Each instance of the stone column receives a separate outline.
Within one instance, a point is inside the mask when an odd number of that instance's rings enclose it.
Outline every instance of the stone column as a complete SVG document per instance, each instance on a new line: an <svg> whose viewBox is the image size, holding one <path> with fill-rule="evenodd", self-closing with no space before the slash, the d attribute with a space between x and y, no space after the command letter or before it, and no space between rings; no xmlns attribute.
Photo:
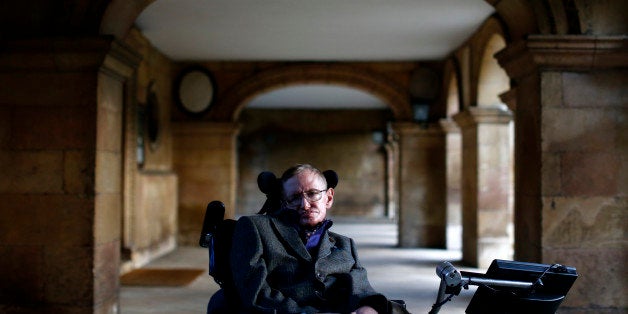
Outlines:
<svg viewBox="0 0 628 314"><path fill-rule="evenodd" d="M392 125L398 139L399 169L399 180L398 184L399 192L399 246L404 247L421 247L444 248L446 244L446 187L445 140L444 133L437 123L424 128L415 123L399 122Z"/></svg>
<svg viewBox="0 0 628 314"><path fill-rule="evenodd" d="M461 188L462 184L461 180L462 158L462 140L460 128L452 119L441 119L439 123L443 129L446 135L446 167L447 174L446 178L447 194L447 249L461 249L461 201Z"/></svg>
<svg viewBox="0 0 628 314"><path fill-rule="evenodd" d="M626 240L628 209L628 139L626 87L628 83L628 45L625 37L536 35L510 46L495 56L516 83L515 160L515 253L518 260L548 263L560 263L576 267L581 274L561 307L562 311L577 308L576 312L624 313L628 307L625 278L625 263L628 253Z"/></svg>
<svg viewBox="0 0 628 314"><path fill-rule="evenodd" d="M0 197L0 240L1 245L0 278L1 312L114 313L120 311L118 303L121 229L123 154L123 115L135 72L140 60L136 54L111 39L112 38L71 38L37 39L5 43L0 54Z"/></svg>
<svg viewBox="0 0 628 314"><path fill-rule="evenodd" d="M173 123L173 163L179 179L179 244L190 245L197 245L201 227L207 203L214 200L221 200L225 205L226 209L225 218L233 218L235 214L235 203L237 172L237 155L236 140L239 128L235 123L201 122L186 121Z"/></svg>
<svg viewBox="0 0 628 314"><path fill-rule="evenodd" d="M482 268L488 267L493 259L497 258L508 259L513 255L508 230L508 226L512 224L512 214L510 198L512 194L512 163L510 139L510 132L511 112L504 107L471 107L453 117L462 130L463 155L462 168L462 222L463 260L471 265Z"/></svg>
<svg viewBox="0 0 628 314"><path fill-rule="evenodd" d="M388 219L395 219L398 217L399 199L398 194L399 196L397 185L399 181L399 156L398 141L393 130L387 130L387 139L385 144L386 156L386 214Z"/></svg>

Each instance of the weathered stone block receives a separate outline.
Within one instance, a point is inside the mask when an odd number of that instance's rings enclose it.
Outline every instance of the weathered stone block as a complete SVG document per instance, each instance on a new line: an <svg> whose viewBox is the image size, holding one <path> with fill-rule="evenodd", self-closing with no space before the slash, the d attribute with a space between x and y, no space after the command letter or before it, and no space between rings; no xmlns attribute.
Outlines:
<svg viewBox="0 0 628 314"><path fill-rule="evenodd" d="M614 70L595 73L588 73L566 72L563 73L564 102L565 106L572 107L610 107L620 107L625 106L628 101L628 95L625 93L625 89L628 84L628 77L626 70Z"/></svg>
<svg viewBox="0 0 628 314"><path fill-rule="evenodd" d="M543 249L543 263L550 264L557 263L576 267L579 277L574 284L563 303L563 307L577 307L583 309L588 309L589 313L604 313L596 310L620 310L619 312L609 312L613 313L620 313L622 309L628 308L628 298L626 298L628 287L624 280L617 280L621 278L628 278L628 272L625 266L625 261L628 260L628 255L625 249L596 247L598 248L568 249Z"/></svg>
<svg viewBox="0 0 628 314"><path fill-rule="evenodd" d="M81 196L65 195L46 195L48 196L31 197L25 199L33 198L35 202L27 201L38 211L35 213L41 220L39 230L41 236L38 240L43 244L60 243L70 246L85 246L92 245L93 241L94 213L94 202L93 198L86 198Z"/></svg>
<svg viewBox="0 0 628 314"><path fill-rule="evenodd" d="M97 146L100 151L120 152L122 143L122 115L119 110L115 111L114 110L100 107L98 111L98 116Z"/></svg>
<svg viewBox="0 0 628 314"><path fill-rule="evenodd" d="M543 117L543 122L542 126L543 130L542 149L547 152L580 151L607 151L614 150L615 138L609 134L615 134L616 122L616 114L613 110L604 111L597 109L566 109L544 108L542 113Z"/></svg>
<svg viewBox="0 0 628 314"><path fill-rule="evenodd" d="M0 106L0 149L5 149L9 147L11 132L11 125L12 119L11 114L11 110Z"/></svg>
<svg viewBox="0 0 628 314"><path fill-rule="evenodd" d="M91 219L92 213L89 209L92 203L89 199L65 195L54 194L37 196L24 194L16 194L3 197L3 211L10 219L0 220L0 242L7 245L45 245L51 243L64 243L72 245L88 245L91 240ZM24 226L19 229L15 226Z"/></svg>
<svg viewBox="0 0 628 314"><path fill-rule="evenodd" d="M72 151L65 151L63 159L64 166L63 183L64 193L93 196L95 192L95 153L92 151L74 150Z"/></svg>
<svg viewBox="0 0 628 314"><path fill-rule="evenodd" d="M95 187L96 193L117 193L121 192L121 171L122 167L121 162L121 153L104 151L98 151L96 154Z"/></svg>
<svg viewBox="0 0 628 314"><path fill-rule="evenodd" d="M625 246L625 223L628 219L628 202L624 199L598 197L584 198L561 198L553 197L544 199L543 208L543 247L549 249L580 248L578 249L589 248L593 249L603 244L606 248L615 247L619 248Z"/></svg>
<svg viewBox="0 0 628 314"><path fill-rule="evenodd" d="M14 112L11 142L11 146L17 149L76 149L91 148L95 147L96 132L95 121L95 108L87 106L83 107L78 107L24 107L16 108Z"/></svg>
<svg viewBox="0 0 628 314"><path fill-rule="evenodd" d="M95 221L97 222L94 227L94 241L95 245L120 240L121 220L121 214L122 210L121 205L121 193L98 193L95 197Z"/></svg>
<svg viewBox="0 0 628 314"><path fill-rule="evenodd" d="M181 165L187 167L194 167L211 168L209 167L221 168L230 164L229 154L230 150L226 147L222 147L213 149L208 149L205 147L197 147L194 149L187 149L183 152L177 153L175 160L175 165Z"/></svg>
<svg viewBox="0 0 628 314"><path fill-rule="evenodd" d="M167 242L170 239L176 238L178 213L177 212L177 195L169 192L177 189L177 176L172 173L144 173L137 179L140 184L137 196L138 201L137 206L132 224L132 237L134 246L139 249L151 249L157 247L159 243ZM205 206L199 206L203 211Z"/></svg>
<svg viewBox="0 0 628 314"><path fill-rule="evenodd" d="M117 295L119 287L119 277L120 271L118 266L120 262L120 241L112 241L99 244L94 247L94 300L94 304L100 304L108 301L117 300L118 296Z"/></svg>
<svg viewBox="0 0 628 314"><path fill-rule="evenodd" d="M0 245L0 256L8 257L0 259L0 286L0 303L4 304L35 303L41 302L45 299L44 292L45 286L44 282L45 272L45 266L43 262L44 254L41 246L37 245L32 245L10 246ZM2 241L3 245L6 242Z"/></svg>
<svg viewBox="0 0 628 314"><path fill-rule="evenodd" d="M541 75L541 89L545 92L541 94L541 106L544 108L559 107L563 107L562 80L562 74L559 72L542 72Z"/></svg>
<svg viewBox="0 0 628 314"><path fill-rule="evenodd" d="M4 152L0 153L0 188L0 192L11 193L59 193L63 191L63 153L60 151L28 151L24 152L19 151L15 152Z"/></svg>
<svg viewBox="0 0 628 314"><path fill-rule="evenodd" d="M541 194L548 196L558 196L562 192L561 171L561 155L557 153L555 154L547 153L542 155L542 170L541 168L542 176L542 189Z"/></svg>
<svg viewBox="0 0 628 314"><path fill-rule="evenodd" d="M618 173L616 169L620 169L621 161L619 156L611 153L576 153L564 153L561 161L562 167L561 172L562 190L564 195L569 196L613 196L619 193Z"/></svg>
<svg viewBox="0 0 628 314"><path fill-rule="evenodd" d="M59 304L70 304L88 306L92 306L93 302L94 280L93 276L94 262L94 248L85 246L81 247L73 246L69 246L60 243L56 245L49 245L44 248L45 288L45 298L47 302Z"/></svg>
<svg viewBox="0 0 628 314"><path fill-rule="evenodd" d="M30 72L20 72L0 73L0 84L3 88L0 91L0 99L2 99L2 103L14 106L50 106L54 107L69 106L86 106L95 104L96 98L96 77L93 73L81 72L54 73Z"/></svg>

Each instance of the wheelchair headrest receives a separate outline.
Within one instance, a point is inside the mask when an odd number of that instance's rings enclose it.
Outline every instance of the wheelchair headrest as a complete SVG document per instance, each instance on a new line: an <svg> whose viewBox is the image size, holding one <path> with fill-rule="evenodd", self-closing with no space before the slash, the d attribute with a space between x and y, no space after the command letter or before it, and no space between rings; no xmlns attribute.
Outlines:
<svg viewBox="0 0 628 314"><path fill-rule="evenodd" d="M336 172L332 170L326 170L322 172L327 182L327 187L330 188L335 188L337 185L339 180L338 176Z"/></svg>
<svg viewBox="0 0 628 314"><path fill-rule="evenodd" d="M264 194L269 195L277 193L280 191L281 184L279 179L275 175L274 173L268 171L264 171L259 174L257 179L257 183L259 188Z"/></svg>

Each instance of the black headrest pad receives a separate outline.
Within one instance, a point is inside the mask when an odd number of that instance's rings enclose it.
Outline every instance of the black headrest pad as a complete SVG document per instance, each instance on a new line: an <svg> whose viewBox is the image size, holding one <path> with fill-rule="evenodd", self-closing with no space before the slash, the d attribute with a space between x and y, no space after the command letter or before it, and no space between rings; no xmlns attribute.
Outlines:
<svg viewBox="0 0 628 314"><path fill-rule="evenodd" d="M279 180L274 173L268 171L264 171L259 174L257 179L257 183L259 188L263 193L268 195L278 193L280 188Z"/></svg>
<svg viewBox="0 0 628 314"><path fill-rule="evenodd" d="M339 180L336 172L332 170L326 170L322 172L327 182L327 187L330 188L335 188L337 185Z"/></svg>

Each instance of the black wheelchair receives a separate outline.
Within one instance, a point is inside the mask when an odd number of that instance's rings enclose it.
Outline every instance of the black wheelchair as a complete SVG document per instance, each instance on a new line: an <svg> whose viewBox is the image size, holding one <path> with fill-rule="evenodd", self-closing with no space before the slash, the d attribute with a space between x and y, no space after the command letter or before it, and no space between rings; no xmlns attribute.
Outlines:
<svg viewBox="0 0 628 314"><path fill-rule="evenodd" d="M501 260L494 260L485 274L459 271L449 262L443 262L436 267L436 274L441 279L435 303L428 314L437 314L442 306L460 293L462 289L468 289L470 285L478 287L465 311L468 314L548 314L555 313L578 276L575 268L556 264L551 265ZM225 205L219 201L212 201L207 206L199 242L200 246L209 249L209 274L221 289L211 297L208 307L208 314L233 313L228 307L239 303L230 268L229 258L236 219L224 219ZM257 179L258 187L268 197L258 214L265 214L280 205L279 180L271 172L262 172ZM335 188L338 182L338 176L334 171L328 170L323 173L330 187ZM390 300L405 308L404 300Z"/></svg>

